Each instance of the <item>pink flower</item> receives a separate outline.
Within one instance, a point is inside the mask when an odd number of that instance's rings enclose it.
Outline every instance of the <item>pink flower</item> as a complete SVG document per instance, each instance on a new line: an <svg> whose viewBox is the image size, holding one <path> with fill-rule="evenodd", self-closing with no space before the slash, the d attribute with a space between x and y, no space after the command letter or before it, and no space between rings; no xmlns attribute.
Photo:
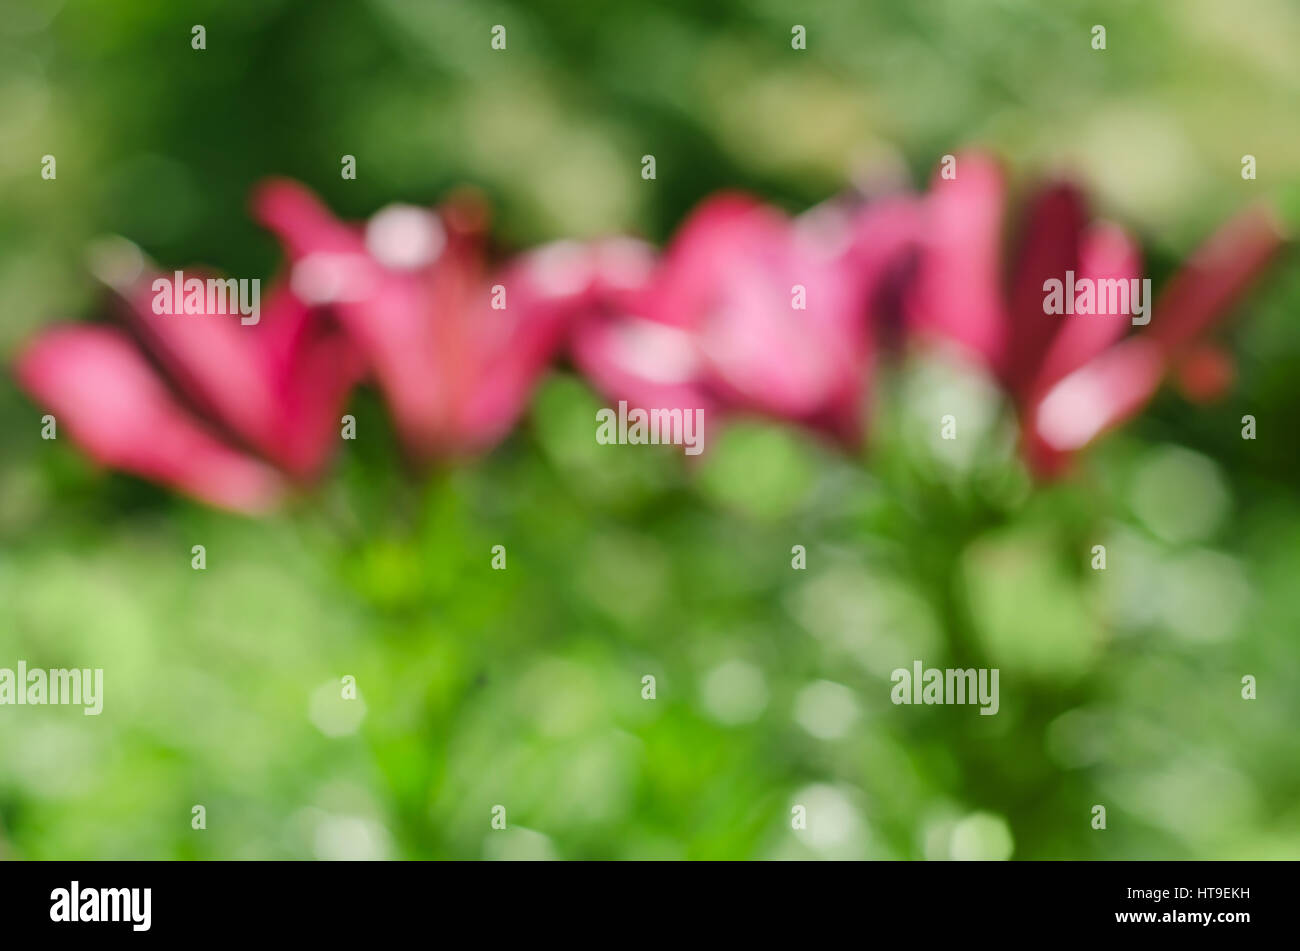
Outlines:
<svg viewBox="0 0 1300 951"><path fill-rule="evenodd" d="M862 436L862 413L873 355L870 310L915 229L911 203L897 199L875 205L856 217L832 208L819 209L794 221L746 196L724 193L707 200L685 221L662 259L640 288L610 297L575 330L573 348L576 362L601 390L636 407L751 413L800 422L855 445Z"/></svg>
<svg viewBox="0 0 1300 951"><path fill-rule="evenodd" d="M258 217L284 240L293 263L292 286L306 299L329 306L372 368L405 445L416 460L484 451L505 436L524 409L535 382L549 362L561 338L565 316L583 290L549 267L544 254L528 254L490 275L482 259L486 215L479 201L462 194L435 211L396 205L377 213L362 229L340 222L305 188L286 180L264 184L253 201Z"/></svg>
<svg viewBox="0 0 1300 951"><path fill-rule="evenodd" d="M290 480L306 480L317 474L337 436L340 409L357 372L343 340L311 315L306 305L282 288L271 292L256 324L242 325L239 317L222 314L155 314L152 274L138 266L119 281L130 333L106 325L68 324L44 330L19 353L16 374L25 391L52 411L58 424L96 461L167 485L214 505L248 513L265 511L282 498Z"/></svg>
<svg viewBox="0 0 1300 951"><path fill-rule="evenodd" d="M1280 227L1271 214L1258 208L1240 214L1201 248L1166 286L1150 312L1150 325L1124 337L1132 322L1124 316L1061 316L1045 312L1046 280L1064 280L1068 271L1091 282L1137 279L1140 267L1139 251L1131 238L1114 224L1089 223L1081 194L1067 184L1046 188L1033 197L1016 233L1012 261L1004 271L1003 257L1005 188L999 167L985 155L969 154L958 158L956 179L936 178L924 202L923 240L919 266L905 306L909 331L954 342L996 374L1019 409L1025 455L1035 470L1045 476L1059 472L1076 452L1098 435L1132 417L1147 404L1168 372L1176 372L1189 390L1205 396L1224 386L1231 373L1222 352L1205 344L1207 333L1237 300L1281 245Z"/></svg>

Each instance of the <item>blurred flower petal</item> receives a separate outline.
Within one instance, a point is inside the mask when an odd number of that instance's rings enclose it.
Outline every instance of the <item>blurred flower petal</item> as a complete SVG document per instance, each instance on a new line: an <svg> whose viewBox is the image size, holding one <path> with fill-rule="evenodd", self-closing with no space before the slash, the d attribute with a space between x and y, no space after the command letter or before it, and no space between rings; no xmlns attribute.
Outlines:
<svg viewBox="0 0 1300 951"><path fill-rule="evenodd" d="M725 192L706 201L687 218L641 293L595 307L575 332L574 357L591 379L609 394L641 407L699 407L758 413L822 429L852 445L861 437L861 411L873 356L870 312L875 293L915 234L915 212L909 204L897 199L854 214L826 205L794 221L747 196Z"/></svg>
<svg viewBox="0 0 1300 951"><path fill-rule="evenodd" d="M1044 189L1031 200L1022 232L1017 239L1018 255L1008 293L1010 326L1014 329L1008 334L1005 376L1012 390L1020 396L1034 384L1045 356L1057 336L1069 327L1069 323L1045 314L1043 285L1048 279L1064 280L1067 271L1080 270L1082 235L1086 220L1086 210L1081 193L1074 187L1064 184Z"/></svg>
<svg viewBox="0 0 1300 951"><path fill-rule="evenodd" d="M1055 321L1059 327L1036 371L1032 386L1024 391L1025 396L1042 392L1101 352L1125 334L1131 323L1120 317L1090 317L1081 319L1043 314L1041 281L1038 286L1038 320L1049 324ZM1136 244L1126 232L1116 226L1104 223L1093 226L1083 236L1077 277L1095 282L1110 280L1128 281L1139 277L1140 254Z"/></svg>
<svg viewBox="0 0 1300 951"><path fill-rule="evenodd" d="M251 332L256 327L241 325L238 315L208 314L155 314L153 282L157 279L175 280L146 268L135 282L121 289L130 326L158 360L183 393L252 446L262 449L275 444L276 393L251 350ZM196 272L183 272L187 283L191 278L207 279Z"/></svg>
<svg viewBox="0 0 1300 951"><path fill-rule="evenodd" d="M110 329L70 325L45 331L19 355L18 379L30 394L52 410L59 424L97 461L171 486L212 504L249 513L263 512L276 502L285 487L274 470L241 453L231 450L206 431L170 394L125 335Z"/></svg>
<svg viewBox="0 0 1300 951"><path fill-rule="evenodd" d="M295 278L328 301L342 327L363 353L384 392L398 430L412 455L420 459L485 450L505 435L525 406L532 387L559 345L571 298L583 295L590 280L590 262L554 253L542 258L526 258L499 274L486 273L483 249L487 210L479 196L465 191L453 195L438 213L407 206L391 206L372 217L362 233L338 221L310 192L293 183L274 181L260 189L253 205L260 219L283 239L294 262Z"/></svg>
<svg viewBox="0 0 1300 951"><path fill-rule="evenodd" d="M1046 473L1057 471L1063 463L1062 455L1079 450L1101 433L1127 420L1140 411L1158 387L1163 371L1163 362L1158 348L1151 340L1135 337L1118 344L1067 376L1048 391L1032 412L1026 428L1032 460Z"/></svg>
<svg viewBox="0 0 1300 951"><path fill-rule="evenodd" d="M1195 251L1183 267L1166 285L1155 305L1149 335L1172 357L1189 346L1233 305L1271 260L1283 243L1282 224L1268 208L1254 206L1229 221Z"/></svg>
<svg viewBox="0 0 1300 951"><path fill-rule="evenodd" d="M925 203L926 217L923 226L923 254L914 292L911 329L922 336L935 335L961 344L999 373L1004 368L1007 345L1007 318L1003 307L1001 253L1005 187L1000 169L990 157L975 152L957 157L956 177L948 180L936 175Z"/></svg>

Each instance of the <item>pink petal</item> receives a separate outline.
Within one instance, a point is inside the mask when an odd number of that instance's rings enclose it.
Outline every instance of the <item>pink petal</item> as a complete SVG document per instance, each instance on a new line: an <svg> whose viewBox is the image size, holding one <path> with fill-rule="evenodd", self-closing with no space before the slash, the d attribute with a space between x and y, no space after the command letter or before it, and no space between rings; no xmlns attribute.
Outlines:
<svg viewBox="0 0 1300 951"><path fill-rule="evenodd" d="M859 270L865 285L875 294L884 282L903 264L909 263L920 248L925 220L924 202L910 197L883 199L866 204L854 215L849 236L848 263Z"/></svg>
<svg viewBox="0 0 1300 951"><path fill-rule="evenodd" d="M1283 243L1282 225L1272 211L1262 206L1243 211L1228 222L1196 250L1183 267L1166 285L1155 305L1148 334L1168 355L1174 355L1191 345L1196 338L1227 312L1266 266Z"/></svg>
<svg viewBox="0 0 1300 951"><path fill-rule="evenodd" d="M826 226L825 216L793 222L745 197L727 194L710 199L691 215L674 242L657 279L647 316L661 323L681 325L694 331L697 352L706 361L709 384L736 407L797 420L817 413L847 392L857 392L865 372L869 328L866 300L868 274L855 256L850 220ZM793 307L798 287L803 288L804 310Z"/></svg>
<svg viewBox="0 0 1300 951"><path fill-rule="evenodd" d="M339 439L341 413L350 390L360 377L363 367L353 343L284 287L272 289L260 322L252 339L256 353L277 394L277 411L274 418L276 437L272 444L261 448L269 458L292 475L305 480L317 474Z"/></svg>
<svg viewBox="0 0 1300 951"><path fill-rule="evenodd" d="M251 203L254 217L284 241L291 256L298 259L313 253L365 254L363 238L356 230L338 221L326 207L305 187L286 179L270 179L254 190Z"/></svg>
<svg viewBox="0 0 1300 951"><path fill-rule="evenodd" d="M788 225L781 216L746 195L727 192L711 197L696 208L679 228L670 244L654 282L653 318L676 326L693 326L692 322L707 313L716 299L719 280L718 269L733 262L761 256L766 248L780 245Z"/></svg>
<svg viewBox="0 0 1300 951"><path fill-rule="evenodd" d="M371 254L361 234L337 221L309 191L290 182L276 181L261 187L254 201L255 215L284 241L292 257L294 287L330 305L349 337L356 343L379 382L404 442L419 456L429 456L440 439L446 418L447 362L456 360L454 353L440 353L440 341L436 333L436 320L447 320L462 303L463 254L445 248L445 235L429 244L440 247L440 257L423 268L403 270L382 266ZM430 212L424 223L430 232L443 226ZM399 231L420 221L398 221Z"/></svg>
<svg viewBox="0 0 1300 951"><path fill-rule="evenodd" d="M1137 335L1115 345L1056 383L1029 412L1025 425L1026 449L1030 462L1040 474L1051 475L1059 471L1070 456L1101 434L1137 414L1156 392L1163 373L1164 362L1158 345Z"/></svg>
<svg viewBox="0 0 1300 951"><path fill-rule="evenodd" d="M1002 300L1001 258L1004 184L998 165L988 157L975 153L957 156L956 177L948 181L936 175L925 203L926 222L921 261L913 296L909 303L910 327L921 336L931 335L958 343L999 373L1006 361L1008 328Z"/></svg>
<svg viewBox="0 0 1300 951"><path fill-rule="evenodd" d="M52 410L59 424L98 462L166 484L214 505L250 513L264 512L278 502L284 487L275 471L215 439L177 403L125 335L106 328L73 325L46 331L23 350L17 362L17 377L29 394Z"/></svg>
<svg viewBox="0 0 1300 951"><path fill-rule="evenodd" d="M803 259L788 258L764 268L762 261L736 262L719 275L718 299L702 319L696 342L717 385L739 406L781 417L796 418L812 413L827 403L846 377L855 377L864 358L865 308L842 271ZM806 290L807 310L797 310L791 307L791 287L797 283ZM861 324L856 334L841 314L856 308Z"/></svg>
<svg viewBox="0 0 1300 951"><path fill-rule="evenodd" d="M579 324L572 335L572 350L575 361L589 380L610 398L627 400L631 406L646 409L703 408L711 414L716 403L708 393L703 378L703 362L692 336L682 329L635 317L609 319L590 319Z"/></svg>
<svg viewBox="0 0 1300 951"><path fill-rule="evenodd" d="M524 410L534 386L562 344L571 324L588 304L601 276L598 259L601 249L576 247L565 249L553 247L524 256L493 280L504 290L507 307L497 310L487 305L487 296L468 322L475 330L472 344L474 373L459 387L455 401L450 440L465 450L482 451L503 438Z"/></svg>
<svg viewBox="0 0 1300 951"><path fill-rule="evenodd" d="M655 280L662 274L645 248L608 244L592 248L587 298L570 318L569 339L572 358L588 380L611 400L626 400L633 409L714 409L715 401L708 392L704 376L706 368L694 334L678 321L665 323L642 316L654 309Z"/></svg>
<svg viewBox="0 0 1300 951"><path fill-rule="evenodd" d="M1060 322L1058 331L1041 362L1031 385L1022 392L1022 396L1040 394L1067 375L1086 363L1124 335L1131 322L1118 316L1044 316L1045 320ZM1100 224L1093 226L1085 233L1080 251L1077 278L1085 278L1096 282L1113 279L1127 281L1138 277L1140 270L1140 253L1136 244L1126 232L1114 225Z"/></svg>
<svg viewBox="0 0 1300 951"><path fill-rule="evenodd" d="M1007 360L1004 377L1013 393L1022 394L1034 383L1045 355L1062 326L1063 317L1044 314L1044 283L1051 278L1065 282L1067 271L1080 271L1081 234L1087 217L1083 199L1077 189L1066 184L1044 190L1031 200L1023 232L1018 238L1018 255L1008 297L1010 321Z"/></svg>
<svg viewBox="0 0 1300 951"><path fill-rule="evenodd" d="M264 450L275 443L274 423L278 410L275 388L265 374L252 344L257 325L242 325L238 314L179 314L155 313L154 306L157 299L174 293L161 284L155 292L155 281L165 279L173 283L176 277L146 271L133 283L118 289L127 304L128 322L182 392L213 418L251 446ZM206 279L207 275L194 271L183 271L183 280Z"/></svg>

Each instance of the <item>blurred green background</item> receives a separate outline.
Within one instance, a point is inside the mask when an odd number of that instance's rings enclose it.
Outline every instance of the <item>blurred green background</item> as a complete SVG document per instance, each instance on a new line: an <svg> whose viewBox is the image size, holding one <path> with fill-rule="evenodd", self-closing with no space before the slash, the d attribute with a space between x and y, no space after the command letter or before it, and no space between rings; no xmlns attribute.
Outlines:
<svg viewBox="0 0 1300 951"><path fill-rule="evenodd" d="M1006 411L986 383L936 363L910 362L881 379L874 444L865 465L774 425L733 428L697 466L668 451L610 451L593 443L594 394L562 369L546 380L520 430L481 462L415 483L404 475L374 393L354 399L361 430L316 498L258 522L208 511L129 477L92 470L66 440L41 441L39 414L4 375L0 395L0 665L105 667L105 713L93 719L74 707L0 707L0 857L21 858L1203 858L1300 857L1300 513L1295 416L1300 404L1300 276L1288 260L1247 304L1232 338L1241 377L1226 403L1196 410L1165 394L1139 421L1097 448L1070 483L1033 490L1012 453ZM301 178L343 215L361 218L390 201L433 202L451 186L474 183L490 194L503 247L625 230L660 242L694 203L717 187L747 187L794 211L890 170L920 182L942 154L974 142L998 149L1021 183L1066 168L1088 185L1098 208L1140 233L1156 283L1219 221L1250 200L1268 197L1297 221L1300 8L1286 0L1136 2L570 2L14 0L0 8L0 354L48 321L104 314L83 256L96 235L122 233L168 267L207 262L234 274L269 277L280 264L275 244L242 212L250 186L271 173ZM929 666L999 667L1002 711L891 705L889 671L920 657ZM954 456L925 434L954 394L979 422ZM1242 413L1260 420L1256 442L1239 438ZM1089 569L1092 545L1108 545L1107 571ZM207 546L207 571L190 570L191 545ZM341 155L357 156L357 181L339 178ZM507 26L507 51L489 49L492 25ZM1258 181L1240 179L1244 153L1258 157ZM361 699L340 700L341 677L356 677ZM791 25L807 27L808 50L790 49ZM1090 49L1091 25L1107 26L1107 50ZM639 178L644 153L657 156L657 181ZM489 570L495 544L507 546L508 570ZM207 50L190 49L191 25L207 27ZM57 156L57 180L40 179L42 155ZM791 570L791 546L807 547L807 570ZM1090 827L1094 803L1108 807L1107 830ZM191 830L192 805L207 807L207 830ZM1245 674L1258 677L1258 700L1240 698ZM793 805L808 808L808 829L791 830ZM507 830L489 828L494 805L507 807ZM657 700L640 699L644 675L657 677Z"/></svg>

